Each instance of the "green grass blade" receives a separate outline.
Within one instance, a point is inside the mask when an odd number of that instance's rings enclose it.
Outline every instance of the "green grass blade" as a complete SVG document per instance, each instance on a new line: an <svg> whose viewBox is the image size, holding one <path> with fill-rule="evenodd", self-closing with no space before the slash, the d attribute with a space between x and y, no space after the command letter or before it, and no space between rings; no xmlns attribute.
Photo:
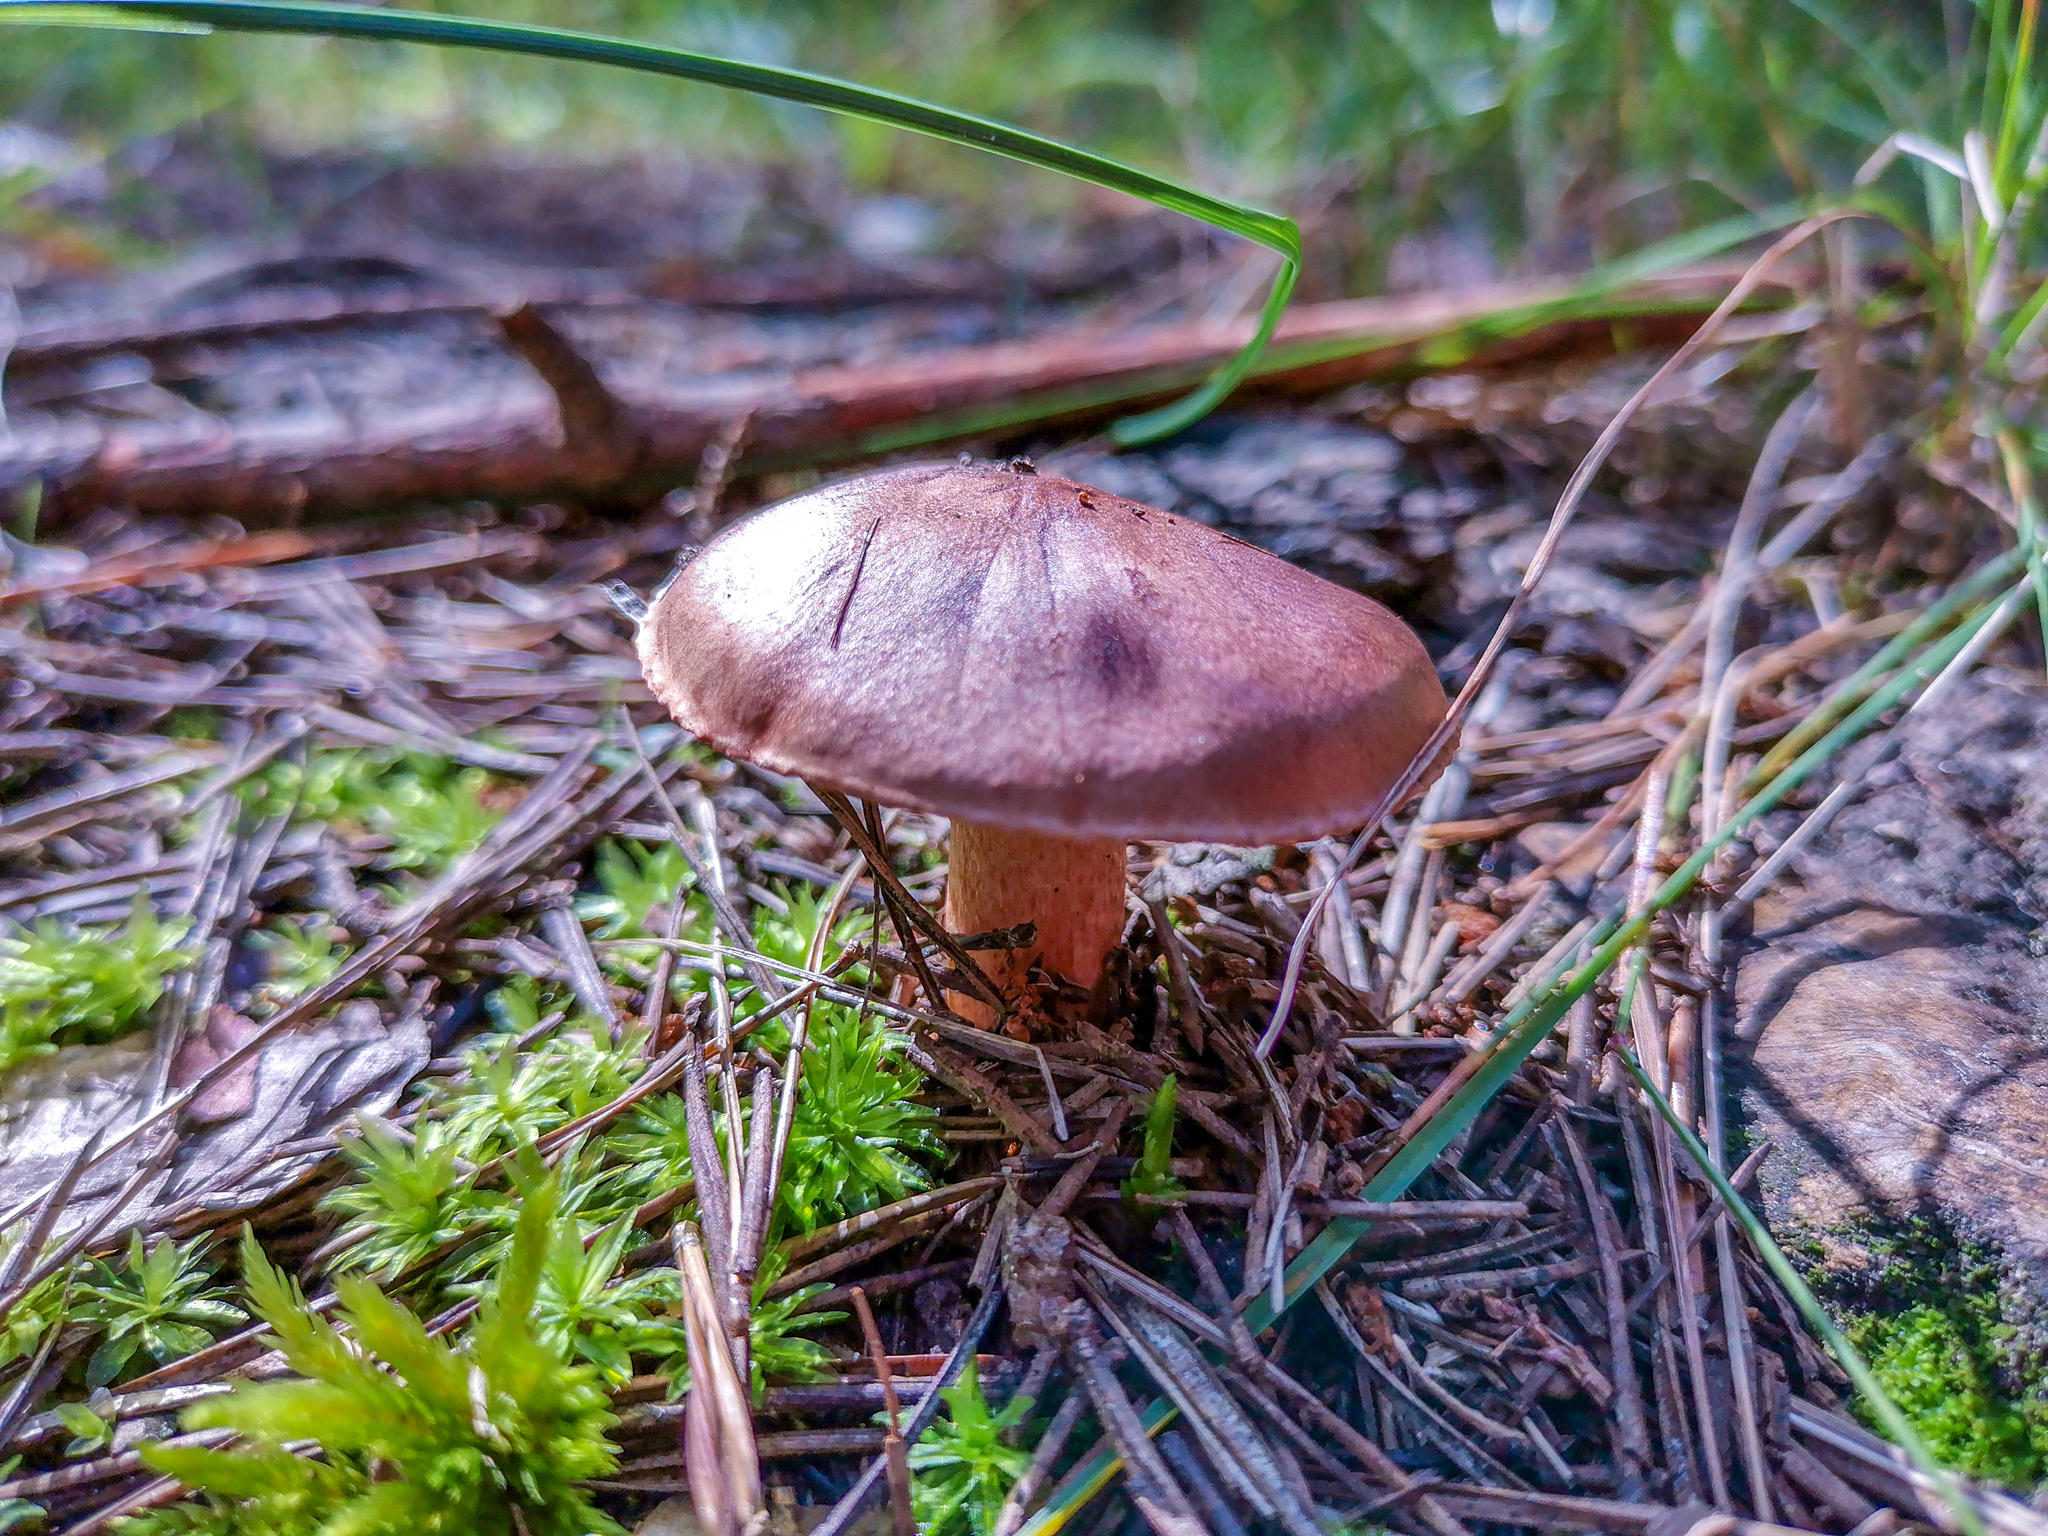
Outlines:
<svg viewBox="0 0 2048 1536"><path fill-rule="evenodd" d="M1108 1485L1122 1465L1117 1452L1106 1440L1065 1475L1048 1500L1018 1531L1018 1536L1056 1536L1085 1505ZM1147 1435L1155 1438L1178 1417L1178 1411L1170 1401L1160 1397L1141 1412L1140 1421Z"/></svg>
<svg viewBox="0 0 2048 1536"><path fill-rule="evenodd" d="M1933 1482L1971 1536L1985 1536L1985 1529L1976 1509L1960 1497L1953 1475L1943 1468L1906 1415L1888 1395L1862 1355L1842 1332L1725 1173L1714 1166L1706 1147L1659 1090L1632 1050L1625 1048L1618 1052L1624 1065L1680 1141L1696 1167L1721 1196L1726 1209L1815 1332L1828 1347L1893 1440Z"/></svg>
<svg viewBox="0 0 2048 1536"><path fill-rule="evenodd" d="M2021 338L2034 328L2044 308L2048 308L2048 284L2042 284L2015 310L2000 333L1999 338L1986 360L1986 369L1992 371L2002 371Z"/></svg>
<svg viewBox="0 0 2048 1536"><path fill-rule="evenodd" d="M111 30L136 31L202 36L210 34L213 29L203 24L117 12L108 6L89 0L73 4L50 4L34 3L10 5L0 9L0 24L78 26Z"/></svg>
<svg viewBox="0 0 2048 1536"><path fill-rule="evenodd" d="M231 31L287 34L475 49L626 68L734 89L882 124L981 150L1142 199L1269 248L1283 261L1253 341L1193 394L1167 408L1116 423L1111 436L1128 447L1177 432L1214 408L1245 378L1270 338L1294 288L1301 256L1299 229L1290 218L1197 191L1170 179L997 121L872 87L793 69L730 59L687 50L543 26L350 5L260 0L92 0L55 6L39 0L0 0L0 21L119 26L166 22Z"/></svg>
<svg viewBox="0 0 2048 1536"><path fill-rule="evenodd" d="M1299 271L1298 231L1294 255L1282 250L1283 264L1268 298L1259 327L1252 341L1193 394L1160 410L1120 420L1111 426L1108 436L1121 447L1137 446L1173 435L1196 422L1227 398L1251 371L1272 336L1292 294ZM1261 241L1277 250L1283 249L1271 241Z"/></svg>
<svg viewBox="0 0 2048 1536"><path fill-rule="evenodd" d="M2008 550L1982 564L1971 576L1929 607L1837 687L1834 692L1766 754L1743 787L1746 792L1775 775L1784 763L1792 760L1849 708L1865 688L1900 662L1923 639L1999 581L2011 579L2023 566L2023 554L2018 549Z"/></svg>

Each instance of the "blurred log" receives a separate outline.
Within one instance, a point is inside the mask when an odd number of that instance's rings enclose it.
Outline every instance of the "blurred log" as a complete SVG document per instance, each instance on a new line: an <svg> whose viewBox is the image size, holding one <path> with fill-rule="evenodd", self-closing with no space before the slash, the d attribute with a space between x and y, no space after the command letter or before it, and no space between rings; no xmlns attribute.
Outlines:
<svg viewBox="0 0 2048 1536"><path fill-rule="evenodd" d="M528 303L498 317L501 338L549 386L504 397L483 391L358 421L304 413L232 424L195 409L165 418L76 420L0 436L0 491L39 481L47 514L61 521L110 504L156 514L222 514L252 525L425 502L562 500L609 503L654 497L692 480L707 451L746 424L738 473L747 474L1107 418L1180 393L1247 342L1253 322L1163 324L1135 330L1084 330L1018 342L916 352L882 365L711 373L660 391L622 391L563 337L544 309ZM1675 340L1723 296L1741 269L1727 265L1689 269L1595 297L1562 282L1505 285L1459 293L1302 305L1288 314L1247 390L1298 393L1449 366L1477 368ZM1788 290L1777 288L1765 302L1783 305Z"/></svg>

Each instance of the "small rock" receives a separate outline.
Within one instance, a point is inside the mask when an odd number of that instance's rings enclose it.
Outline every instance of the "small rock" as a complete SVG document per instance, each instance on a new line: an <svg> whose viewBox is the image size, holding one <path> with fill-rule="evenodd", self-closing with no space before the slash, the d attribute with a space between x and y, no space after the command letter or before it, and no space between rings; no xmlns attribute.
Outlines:
<svg viewBox="0 0 2048 1536"><path fill-rule="evenodd" d="M2007 1318L2036 1347L2048 1347L2048 961L2035 939L2048 915L2048 689L1990 670L1962 683L1939 710L1908 718L1896 773L1868 775L1861 794L1793 865L1800 882L1760 900L1736 977L1737 1033L1752 1046L1734 1081L1752 1128L1780 1147L1762 1175L1767 1211L1778 1231L1802 1237L1842 1279L1874 1278L1882 1262L1854 1239L1869 1218L1929 1216L1948 1231L1999 1256Z"/></svg>

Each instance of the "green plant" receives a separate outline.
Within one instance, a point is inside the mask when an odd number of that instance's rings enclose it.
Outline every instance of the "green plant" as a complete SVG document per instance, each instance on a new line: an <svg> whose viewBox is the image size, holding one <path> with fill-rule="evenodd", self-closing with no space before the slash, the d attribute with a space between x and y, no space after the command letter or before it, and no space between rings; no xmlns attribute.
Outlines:
<svg viewBox="0 0 2048 1536"><path fill-rule="evenodd" d="M651 912L674 901L695 880L680 849L673 843L649 845L626 840L606 840L599 845L593 866L600 890L581 896L574 905L578 916L587 922L596 921L600 937L611 939L652 936L647 924Z"/></svg>
<svg viewBox="0 0 2048 1536"><path fill-rule="evenodd" d="M244 802L260 815L290 813L300 820L325 822L349 833L385 838L391 845L378 859L382 867L435 872L479 844L504 813L484 800L484 795L499 785L490 773L432 754L381 749L338 749L314 753L305 764L280 760L242 783Z"/></svg>
<svg viewBox="0 0 2048 1536"><path fill-rule="evenodd" d="M448 1141L468 1160L480 1162L531 1141L616 1099L637 1079L646 1064L638 1052L639 1034L630 1032L615 1046L606 1039L600 1025L593 1036L557 1033L519 1053L514 1037L503 1038L494 1052L472 1051L466 1080L437 1087L425 1102L443 1126Z"/></svg>
<svg viewBox="0 0 2048 1536"><path fill-rule="evenodd" d="M64 1328L70 1320L70 1274L58 1273L48 1277L16 1302L0 1323L0 1369L33 1356L51 1331Z"/></svg>
<svg viewBox="0 0 2048 1536"><path fill-rule="evenodd" d="M164 1237L146 1252L140 1232L133 1234L121 1266L97 1259L75 1284L75 1318L100 1326L105 1336L86 1364L86 1386L97 1389L120 1378L138 1353L160 1365L193 1353L211 1343L218 1332L246 1321L243 1311L225 1299L231 1292L213 1284L214 1272L200 1258L207 1239L200 1236L181 1246Z"/></svg>
<svg viewBox="0 0 2048 1536"><path fill-rule="evenodd" d="M500 1033L513 1036L524 1035L536 1028L544 1017L559 1014L566 1015L573 1003L567 988L541 984L531 976L517 975L491 990L485 1001L485 1008Z"/></svg>
<svg viewBox="0 0 2048 1536"><path fill-rule="evenodd" d="M247 942L264 956L268 975L257 990L257 1007L265 1010L326 981L348 956L351 948L332 939L334 923L324 914L310 914L303 917L277 916L270 924L247 934Z"/></svg>
<svg viewBox="0 0 2048 1536"><path fill-rule="evenodd" d="M685 1102L679 1094L655 1095L635 1107L623 1128L605 1139L606 1149L620 1161L622 1180L643 1199L651 1198L695 1177L689 1147Z"/></svg>
<svg viewBox="0 0 2048 1536"><path fill-rule="evenodd" d="M1177 1100L1177 1076L1168 1074L1153 1097L1146 1116L1143 1147L1137 1166L1121 1186L1125 1199L1134 1201L1139 1196L1162 1198L1181 1193L1182 1187L1170 1172L1172 1142Z"/></svg>
<svg viewBox="0 0 2048 1536"><path fill-rule="evenodd" d="M41 1525L47 1517L42 1507L26 1499L11 1497L0 1500L0 1533L10 1532L24 1526ZM21 1459L17 1456L0 1461L0 1480L11 1478Z"/></svg>
<svg viewBox="0 0 2048 1536"><path fill-rule="evenodd" d="M674 843L648 844L609 839L599 846L593 866L599 889L579 896L574 907L579 920L596 923L599 938L613 941L668 936L665 918L673 902L687 903L676 937L702 943L710 935L711 925L708 906L687 894L694 878L680 849ZM600 963L612 968L624 961L642 967L653 966L660 952L655 945L614 944L598 950Z"/></svg>
<svg viewBox="0 0 2048 1536"><path fill-rule="evenodd" d="M823 895L809 886L780 892L784 912L763 903L754 910L754 948L768 959L800 968L811 962L811 945L823 916ZM842 949L865 939L874 919L869 911L853 911L836 922L823 947L823 961L830 964ZM788 1020L778 1017L753 1038L767 1053L782 1053L788 1046ZM673 984L680 995L711 992L711 977L697 968L679 972ZM680 937L700 945L711 939L711 912L698 906ZM740 1021L755 1015L767 1004L756 992L736 1000L732 1012ZM855 965L839 974L843 986L860 987L869 978L865 968ZM631 954L651 954L651 950L626 950Z"/></svg>
<svg viewBox="0 0 2048 1536"><path fill-rule="evenodd" d="M375 1120L365 1119L361 1136L343 1146L356 1177L324 1197L321 1207L349 1218L343 1234L356 1238L339 1259L341 1265L389 1280L448 1245L479 1242L479 1228L501 1230L511 1218L509 1199L501 1192L474 1188L474 1168L461 1155L447 1126L424 1120L410 1141Z"/></svg>
<svg viewBox="0 0 2048 1536"><path fill-rule="evenodd" d="M214 741L219 737L220 717L217 711L208 708L184 706L172 710L158 727L158 733L173 740L188 741Z"/></svg>
<svg viewBox="0 0 2048 1536"><path fill-rule="evenodd" d="M950 1416L935 1422L909 1452L909 1464L916 1477L913 1487L915 1517L924 1536L991 1536L1006 1495L1031 1464L1032 1454L1011 1444L1011 1432L1023 1423L1032 1406L1031 1398L1015 1397L999 1412L991 1413L980 1386L976 1364L970 1358L957 1384L941 1392Z"/></svg>
<svg viewBox="0 0 2048 1536"><path fill-rule="evenodd" d="M780 913L764 906L757 911L754 926L755 946L766 956L792 966L805 966L823 917L826 894L814 886L804 886L778 888L788 911ZM869 911L857 911L841 916L824 945L824 957L828 962L839 952L864 940L872 930L875 915ZM848 974L848 983L857 986L862 972L857 968Z"/></svg>
<svg viewBox="0 0 2048 1536"><path fill-rule="evenodd" d="M166 975L192 963L194 952L180 944L190 925L186 920L159 921L146 898L139 894L123 927L69 929L52 918L12 935L0 936L0 1073L52 1051L57 1045L107 1042L125 1034L162 995Z"/></svg>
<svg viewBox="0 0 2048 1536"><path fill-rule="evenodd" d="M790 1231L809 1232L822 1223L886 1204L930 1183L928 1171L918 1158L942 1158L945 1148L931 1129L937 1112L913 1099L923 1086L921 1076L901 1063L902 1038L877 1024L866 1024L849 1009L820 1008L807 1051L777 1198L780 1217Z"/></svg>
<svg viewBox="0 0 2048 1536"><path fill-rule="evenodd" d="M814 1340L802 1337L803 1332L845 1320L846 1312L833 1310L804 1311L809 1302L828 1288L820 1282L774 1297L767 1295L786 1270L786 1256L773 1250L763 1259L755 1279L750 1331L751 1391L758 1402L768 1382L800 1382L826 1379L834 1372L835 1358L826 1347Z"/></svg>
<svg viewBox="0 0 2048 1536"><path fill-rule="evenodd" d="M586 1360L616 1386L632 1376L632 1354L657 1350L666 1342L666 1330L651 1319L649 1303L672 1300L679 1294L674 1269L647 1269L619 1278L620 1263L634 1234L629 1218L621 1217L600 1231L587 1247L574 1222L560 1223L549 1244L535 1301L534 1322L540 1339L566 1356Z"/></svg>
<svg viewBox="0 0 2048 1536"><path fill-rule="evenodd" d="M248 4L230 0L136 3L114 0L49 5L37 0L0 0L0 22L77 24L130 28L160 24L167 30L222 29L396 41L590 63L714 84L969 146L1139 198L1256 242L1278 254L1282 261L1253 338L1189 396L1169 406L1114 423L1110 435L1124 444L1156 440L1181 430L1214 409L1246 377L1275 330L1300 273L1300 233L1293 220L1200 192L1189 186L996 121L880 90L797 70L549 27L395 10L367 10L336 4Z"/></svg>
<svg viewBox="0 0 2048 1536"><path fill-rule="evenodd" d="M802 1335L845 1319L846 1312L833 1310L803 1310L811 1299L828 1288L819 1282L776 1297L767 1295L786 1269L786 1258L771 1249L755 1275L749 1330L750 1392L758 1404L769 1384L829 1380L837 1365L834 1354L823 1344ZM669 1378L669 1396L674 1400L688 1391L691 1381L682 1319L664 1315L652 1319L659 1341L657 1370ZM665 1271L672 1285L675 1272Z"/></svg>
<svg viewBox="0 0 2048 1536"><path fill-rule="evenodd" d="M63 1450L67 1458L94 1454L110 1444L115 1427L85 1402L59 1403L54 1410L59 1420L74 1437Z"/></svg>
<svg viewBox="0 0 2048 1536"><path fill-rule="evenodd" d="M618 1455L606 1432L614 1421L591 1366L573 1363L539 1336L532 1318L556 1218L555 1187L545 1181L528 1192L498 1284L461 1347L428 1335L419 1318L359 1277L338 1282L342 1331L310 1310L297 1286L270 1263L246 1231L241 1254L252 1306L272 1330L299 1382L247 1384L186 1410L186 1426L236 1430L245 1445L232 1451L161 1445L145 1450L150 1465L204 1493L209 1508L147 1515L122 1527L133 1536L200 1530L216 1536L267 1530L285 1536L615 1536L622 1529L592 1505L577 1483L615 1470ZM319 1446L319 1459L294 1453L304 1441Z"/></svg>
<svg viewBox="0 0 2048 1536"><path fill-rule="evenodd" d="M1846 1331L1869 1358L1871 1371L1944 1463L1971 1475L2026 1492L2048 1476L2048 1405L2015 1403L2002 1393L1980 1320L1968 1317L1967 1296L1961 1306L1945 1309L1923 1304L1892 1315L1854 1320Z"/></svg>

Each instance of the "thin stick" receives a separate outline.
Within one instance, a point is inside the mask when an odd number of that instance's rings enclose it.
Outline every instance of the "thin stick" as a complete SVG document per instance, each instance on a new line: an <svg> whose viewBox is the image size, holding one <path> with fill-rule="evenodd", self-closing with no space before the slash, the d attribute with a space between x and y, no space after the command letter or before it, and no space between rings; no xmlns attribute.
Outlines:
<svg viewBox="0 0 2048 1536"><path fill-rule="evenodd" d="M1750 266L1717 308L1611 419L1566 486L1517 592L1444 719L1370 811L1339 867L1346 874L1362 857L1386 816L1409 797L1423 773L1458 735L1464 716L1488 681L1504 647L1518 627L1582 499L1636 415L1680 368L1691 361L1782 259L1817 232L1845 219L1871 216L1852 209L1838 209L1809 218L1780 238ZM1335 884L1323 887L1304 916L1304 934L1291 945L1270 1021L1257 1046L1258 1055L1268 1055L1281 1036L1294 1004L1307 952L1307 937L1317 929Z"/></svg>
<svg viewBox="0 0 2048 1536"><path fill-rule="evenodd" d="M712 964L708 976L712 997L712 1020L720 1098L727 1125L725 1167L729 1198L728 1262L738 1257L739 1227L745 1208L741 1098L733 1049L733 1006L725 972L725 942L718 922L709 936ZM729 899L724 861L718 847L715 808L694 782L687 784L690 816L703 853L699 878L716 911L720 905L733 912L734 925L742 923Z"/></svg>
<svg viewBox="0 0 2048 1536"><path fill-rule="evenodd" d="M1602 1299L1607 1318L1610 1373L1616 1392L1617 1448L1621 1486L1626 1490L1632 1481L1640 1479L1649 1462L1649 1441L1631 1341L1616 1240L1611 1227L1614 1217L1612 1207L1600 1190L1580 1129L1571 1116L1561 1115L1561 1138L1592 1223L1600 1265Z"/></svg>
<svg viewBox="0 0 2048 1536"><path fill-rule="evenodd" d="M1328 926L1331 931L1325 933L1326 963L1355 990L1366 993L1371 989L1370 959L1364 935L1347 885L1339 872L1340 856L1330 839L1326 838L1314 845L1311 857L1314 876L1319 883L1339 886L1333 896Z"/></svg>
<svg viewBox="0 0 2048 1536"><path fill-rule="evenodd" d="M872 870L877 894L884 897L893 916L916 928L941 949L969 988L997 1011L999 1019L1007 1013L1007 1004L971 954L936 919L928 909L904 888L892 865L877 826L871 830L855 810L851 801L837 792L812 786L862 852ZM904 948L914 964L924 967L922 951L906 931ZM943 1008L943 1001L934 995L934 1007ZM921 969L921 980L929 974Z"/></svg>
<svg viewBox="0 0 2048 1536"><path fill-rule="evenodd" d="M907 1452L900 1425L900 1407L884 1343L864 1289L856 1285L849 1291L884 1399L888 1427L884 1445L894 1536L917 1536Z"/></svg>
<svg viewBox="0 0 2048 1536"><path fill-rule="evenodd" d="M989 1328L1002 1301L1003 1289L999 1277L993 1279L942 1366L904 1433L905 1440L914 1446L944 1406L941 1393L955 1383ZM849 1490L813 1530L810 1536L846 1536L878 1486L884 1482L887 1461L878 1458L867 1466Z"/></svg>
<svg viewBox="0 0 2048 1536"><path fill-rule="evenodd" d="M1087 1401L1086 1393L1076 1390L1069 1393L1042 1434L1029 1466L1006 1496L991 1536L1013 1536L1022 1524L1029 1507L1040 1491L1062 1453Z"/></svg>
<svg viewBox="0 0 2048 1536"><path fill-rule="evenodd" d="M687 1040L684 1062L684 1100L686 1135L711 1272L721 1278L721 1294L729 1299L732 1268L732 1191L725 1164L721 1156L709 1109L703 1053L694 1040ZM736 1136L737 1121L728 1122Z"/></svg>
<svg viewBox="0 0 2048 1536"><path fill-rule="evenodd" d="M701 858L691 850L696 838L686 824L630 721L625 719L625 732L652 796L669 821L675 844L711 907L715 928L723 932L748 968L748 975L768 1001L779 997L781 990L772 974L745 959L752 942L752 932L726 895L722 862L717 853L715 828ZM703 792L691 781L689 787L700 800Z"/></svg>
<svg viewBox="0 0 2048 1536"><path fill-rule="evenodd" d="M678 1222L673 1237L675 1259L682 1278L685 1319L690 1326L693 1379L690 1409L704 1408L716 1434L716 1462L723 1493L731 1496L731 1515L734 1530L747 1531L762 1503L758 1455L744 1385L724 1340L716 1293L695 1228L689 1222Z"/></svg>

